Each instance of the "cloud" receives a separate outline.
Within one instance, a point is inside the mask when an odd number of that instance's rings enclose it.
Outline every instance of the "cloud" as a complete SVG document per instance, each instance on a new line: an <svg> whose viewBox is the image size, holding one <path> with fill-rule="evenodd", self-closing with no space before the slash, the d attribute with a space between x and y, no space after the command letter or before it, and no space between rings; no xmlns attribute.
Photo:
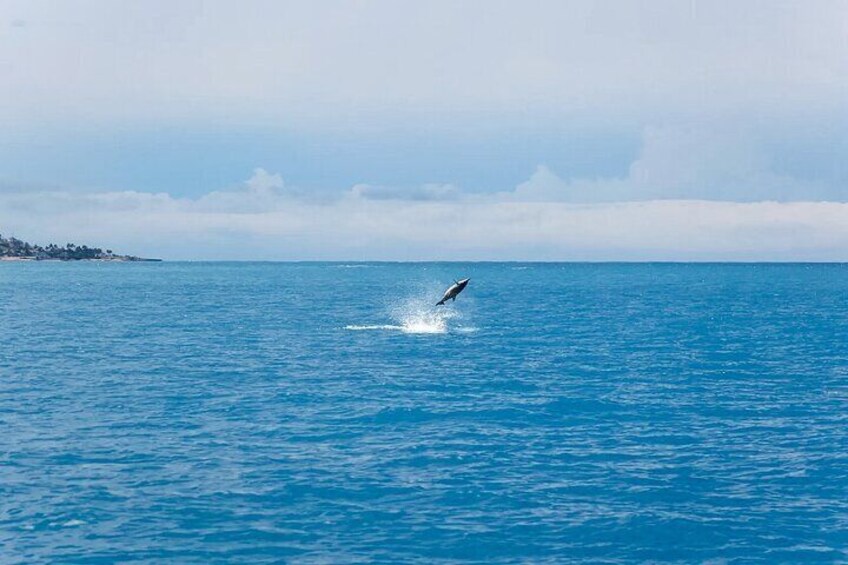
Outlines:
<svg viewBox="0 0 848 565"><path fill-rule="evenodd" d="M625 177L589 179L585 178L563 179L545 165L540 165L527 181L518 185L508 196L518 201L551 201L604 202L667 199L690 199L744 201L826 199L834 192L830 186L776 172L762 143L749 130L715 127L646 127L639 156L632 162Z"/></svg>
<svg viewBox="0 0 848 565"><path fill-rule="evenodd" d="M461 194L459 188L451 184L428 183L414 188L409 188L386 186L377 186L366 184L357 184L350 189L349 196L360 199L381 200L407 200L420 201L443 200L451 200L459 198Z"/></svg>
<svg viewBox="0 0 848 565"><path fill-rule="evenodd" d="M195 196L210 188L205 178L234 179L256 161L284 170L301 186L332 184L340 191L363 180L350 197L369 200L440 200L462 198L458 190L420 187L421 180L441 179L475 191L509 189L537 163L547 165L514 192L516 200L606 201L659 199L784 200L846 200L845 94L848 89L848 59L843 55L848 4L839 0L819 0L811 10L795 0L705 1L648 0L636 2L538 0L532 3L434 0L421 5L380 0L356 3L251 0L246 8L223 2L143 2L8 0L0 3L0 62L0 167L5 181L52 185L125 186ZM268 185L248 197L234 187L206 197L208 210L256 212L278 202L275 192L294 193L298 187ZM633 137L647 124L660 124L646 131L642 153L627 172Z"/></svg>
<svg viewBox="0 0 848 565"><path fill-rule="evenodd" d="M245 186L249 193L262 196L272 196L277 194L284 189L285 184L280 173L272 174L261 168L256 168L252 177L245 181Z"/></svg>
<svg viewBox="0 0 848 565"><path fill-rule="evenodd" d="M21 178L0 179L0 229L34 241L76 241L169 258L244 258L737 259L848 259L843 121L848 65L844 52L848 4L839 0L820 0L813 9L795 0L618 2L541 0L533 3L435 0L423 4L377 1L358 4L256 0L248 9L231 3L145 2L10 0L0 4L0 19L8 33L0 34L0 117L5 174ZM310 164L297 178L308 184L347 161L364 161L372 183L353 185L362 175L312 193L268 170L256 169L246 182L197 196L161 171L179 169L196 179L204 162L223 160L238 169L265 159L263 154ZM573 126L611 136L638 131L646 124L641 147L625 171L628 157L587 159L595 170L618 171L617 176L576 174L555 158L580 144ZM44 187L89 183L85 170L125 170L137 177L152 152L152 192L63 190ZM468 193L453 184L418 184L420 178L381 182L426 168L428 178L441 178L448 161L459 176L490 179L543 162L527 180ZM781 138L796 142L805 130L812 139L806 157L773 150ZM94 137L128 149L110 161L85 140ZM247 143L235 141L212 156L203 148L239 128ZM411 135L422 139L387 156L380 146ZM144 151L133 151L130 131L154 140ZM526 140L538 130L554 140L531 146ZM44 133L51 129L74 132L72 143ZM91 185L133 186L106 175ZM493 160L521 164L490 174ZM280 130L297 142L274 145ZM832 134L816 138L820 124L831 124ZM220 169L210 176L232 178Z"/></svg>
<svg viewBox="0 0 848 565"><path fill-rule="evenodd" d="M265 212L276 209L289 195L281 174L271 174L261 168L256 168L251 177L240 186L233 189L222 191L215 191L204 195L188 207L194 211L226 213L254 213Z"/></svg>
<svg viewBox="0 0 848 565"><path fill-rule="evenodd" d="M74 241L109 247L122 252L176 259L365 259L682 260L848 260L848 202L738 202L693 200L660 200L582 203L517 198L531 189L519 187L508 199L501 195L458 196L454 188L421 188L435 198L410 198L407 192L387 189L370 195L363 184L324 202L302 197L287 187L280 176L258 169L250 180L233 190L214 192L197 199L177 199L166 193L120 192L94 193L41 192L0 192L0 231L37 242ZM528 183L555 191L569 188L542 168Z"/></svg>

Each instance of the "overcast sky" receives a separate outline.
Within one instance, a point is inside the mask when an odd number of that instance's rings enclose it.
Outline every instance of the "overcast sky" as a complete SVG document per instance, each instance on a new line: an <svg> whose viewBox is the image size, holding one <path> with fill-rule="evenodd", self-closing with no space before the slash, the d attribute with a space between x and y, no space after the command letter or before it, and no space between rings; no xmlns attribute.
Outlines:
<svg viewBox="0 0 848 565"><path fill-rule="evenodd" d="M70 240L165 258L348 259L507 259L848 260L848 3L842 0L768 1L679 0L609 1L308 1L0 1L0 232L39 242Z"/></svg>

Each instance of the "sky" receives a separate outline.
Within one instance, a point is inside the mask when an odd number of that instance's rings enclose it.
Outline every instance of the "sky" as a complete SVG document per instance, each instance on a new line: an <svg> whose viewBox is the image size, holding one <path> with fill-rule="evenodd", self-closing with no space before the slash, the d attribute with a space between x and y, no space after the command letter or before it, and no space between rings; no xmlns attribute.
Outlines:
<svg viewBox="0 0 848 565"><path fill-rule="evenodd" d="M443 1L214 1L0 0L0 233L39 243L71 241L164 259L355 260L687 260L848 261L848 3L841 0Z"/></svg>

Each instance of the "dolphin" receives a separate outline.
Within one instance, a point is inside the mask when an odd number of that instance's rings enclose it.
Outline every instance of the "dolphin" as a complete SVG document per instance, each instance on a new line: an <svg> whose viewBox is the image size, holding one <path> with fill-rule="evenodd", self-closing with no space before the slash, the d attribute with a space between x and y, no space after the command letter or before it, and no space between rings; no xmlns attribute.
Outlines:
<svg viewBox="0 0 848 565"><path fill-rule="evenodd" d="M457 295L464 290L470 280L471 279L468 278L457 281L448 288L445 292L443 298L435 305L444 305L447 300L455 301Z"/></svg>

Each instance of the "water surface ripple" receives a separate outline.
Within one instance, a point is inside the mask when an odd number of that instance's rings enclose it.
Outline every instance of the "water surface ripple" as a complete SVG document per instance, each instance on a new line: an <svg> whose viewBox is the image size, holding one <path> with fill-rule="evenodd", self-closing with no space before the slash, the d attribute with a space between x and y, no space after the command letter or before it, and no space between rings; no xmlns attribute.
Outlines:
<svg viewBox="0 0 848 565"><path fill-rule="evenodd" d="M0 263L0 563L256 563L647 562L846 562L848 548L848 265L365 264L366 268L342 268L337 264L103 264ZM429 310L453 278L473 278L465 293L442 313Z"/></svg>

